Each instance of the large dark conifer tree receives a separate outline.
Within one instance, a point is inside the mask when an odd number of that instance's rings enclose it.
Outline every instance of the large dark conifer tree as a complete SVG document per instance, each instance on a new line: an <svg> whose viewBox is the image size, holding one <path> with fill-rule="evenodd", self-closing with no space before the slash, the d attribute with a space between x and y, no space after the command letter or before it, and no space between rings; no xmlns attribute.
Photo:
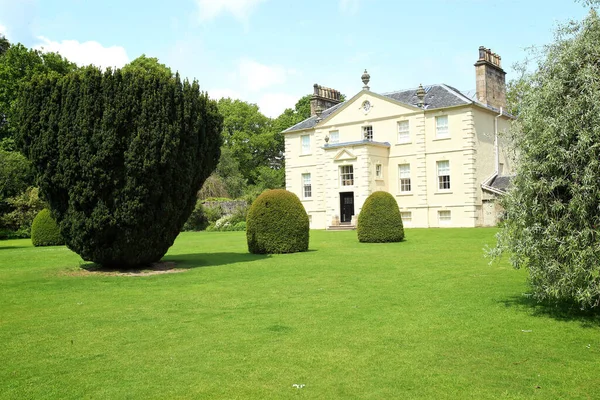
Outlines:
<svg viewBox="0 0 600 400"><path fill-rule="evenodd" d="M141 69L101 71L91 66L66 76L35 77L26 87L19 100L19 144L38 172L41 191L49 204L69 247L84 259L109 267L131 268L160 260L174 241L195 206L196 193L216 166L220 155L222 120L215 103L199 90L198 82L181 81L180 77Z"/></svg>

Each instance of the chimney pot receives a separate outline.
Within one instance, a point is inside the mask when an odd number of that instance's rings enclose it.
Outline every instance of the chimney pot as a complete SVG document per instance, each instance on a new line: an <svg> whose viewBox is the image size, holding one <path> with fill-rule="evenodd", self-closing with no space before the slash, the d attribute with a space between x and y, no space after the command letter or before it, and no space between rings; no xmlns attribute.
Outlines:
<svg viewBox="0 0 600 400"><path fill-rule="evenodd" d="M479 49L479 60L484 60L485 58L485 56L486 50L484 46L480 46Z"/></svg>

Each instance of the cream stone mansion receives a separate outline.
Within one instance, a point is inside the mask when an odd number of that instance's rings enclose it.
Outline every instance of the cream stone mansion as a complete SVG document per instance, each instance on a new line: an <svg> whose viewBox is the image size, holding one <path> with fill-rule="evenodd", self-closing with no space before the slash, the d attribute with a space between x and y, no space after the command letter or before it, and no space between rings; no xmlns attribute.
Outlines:
<svg viewBox="0 0 600 400"><path fill-rule="evenodd" d="M496 225L498 215L497 196L504 193L511 170L509 160L498 139L498 133L508 128L512 117L503 111L506 102L505 77L500 57L484 47L479 47L479 58L475 64L476 80L476 93L471 95L444 84L431 85L408 90L379 94L369 91L369 73L362 74L364 89L347 101L341 103L339 91L315 85L311 103L311 117L285 130L286 188L298 195L308 213L312 229L323 229L346 225L353 226L366 198L375 191L385 190L395 196L406 227L471 227Z"/></svg>

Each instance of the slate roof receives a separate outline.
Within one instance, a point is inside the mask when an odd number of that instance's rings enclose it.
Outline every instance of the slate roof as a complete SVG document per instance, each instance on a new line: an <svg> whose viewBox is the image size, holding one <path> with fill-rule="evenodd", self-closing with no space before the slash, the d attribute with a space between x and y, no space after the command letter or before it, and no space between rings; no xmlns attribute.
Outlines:
<svg viewBox="0 0 600 400"><path fill-rule="evenodd" d="M429 110L471 104L476 104L494 111L499 112L496 108L486 105L477 101L477 100L469 90L466 95L457 89L445 84L424 86L426 94L424 98L424 109ZM418 103L418 99L416 95L416 88L386 93L381 95L399 102L416 107ZM285 130L284 133L299 130L310 129L318 124L317 117L313 116ZM340 103L322 112L321 120L326 118L339 109L344 103ZM512 117L509 113L502 113L507 116Z"/></svg>
<svg viewBox="0 0 600 400"><path fill-rule="evenodd" d="M424 98L424 109L428 110L433 109L470 104L474 102L459 91L447 85L441 84L439 85L426 86L424 89L426 94ZM411 89L387 93L382 95L397 101L414 106L418 105L418 99L416 95L416 87L415 89Z"/></svg>
<svg viewBox="0 0 600 400"><path fill-rule="evenodd" d="M318 123L316 115L309 118L285 130L284 132L288 132L298 130L309 129L315 126ZM326 118L333 113L346 102L340 103L328 109L323 111L321 115L321 120Z"/></svg>
<svg viewBox="0 0 600 400"><path fill-rule="evenodd" d="M490 186L501 191L506 192L509 187L511 183L511 180L515 177L511 176L498 176L490 183L489 187Z"/></svg>

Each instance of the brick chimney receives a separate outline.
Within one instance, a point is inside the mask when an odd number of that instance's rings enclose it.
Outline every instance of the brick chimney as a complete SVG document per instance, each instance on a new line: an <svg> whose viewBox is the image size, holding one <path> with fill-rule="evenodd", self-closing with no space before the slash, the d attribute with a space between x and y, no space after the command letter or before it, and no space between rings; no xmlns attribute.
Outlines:
<svg viewBox="0 0 600 400"><path fill-rule="evenodd" d="M506 108L506 95L505 72L501 67L501 57L483 46L479 46L479 60L474 64L476 69L476 89L478 101L487 105L500 109L501 107Z"/></svg>
<svg viewBox="0 0 600 400"><path fill-rule="evenodd" d="M311 116L320 116L321 112L337 104L341 103L341 95L339 91L329 88L314 84L314 92L311 98L310 104L311 106Z"/></svg>

